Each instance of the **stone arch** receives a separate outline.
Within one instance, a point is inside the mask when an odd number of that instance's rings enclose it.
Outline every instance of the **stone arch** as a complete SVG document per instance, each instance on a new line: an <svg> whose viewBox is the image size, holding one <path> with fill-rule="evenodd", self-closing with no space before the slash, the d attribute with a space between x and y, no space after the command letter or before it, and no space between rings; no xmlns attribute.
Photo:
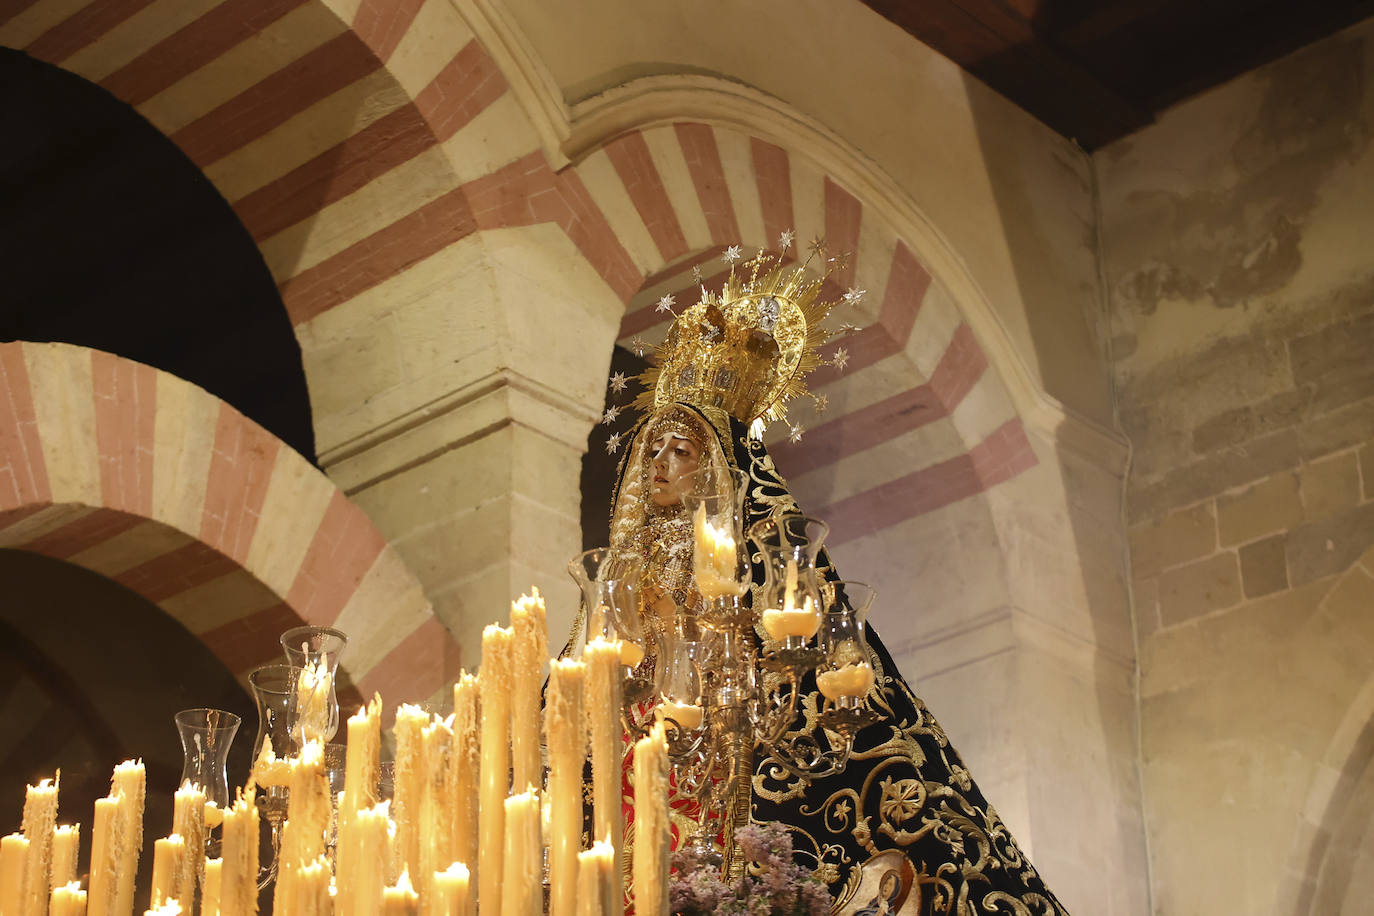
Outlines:
<svg viewBox="0 0 1374 916"><path fill-rule="evenodd" d="M167 373L102 352L69 345L15 342L0 345L0 368L7 397L0 415L0 463L4 468L0 499L0 545L38 552L91 569L143 594L199 637L238 677L278 656L276 638L283 628L301 622L339 626L351 635L344 669L363 695L377 689L390 699L428 698L448 683L457 648L434 616L418 582L364 514L306 460L222 401Z"/></svg>
<svg viewBox="0 0 1374 916"><path fill-rule="evenodd" d="M1283 864L1274 912L1280 916L1298 916L1347 911L1341 906L1348 902L1353 878L1363 872L1353 866L1354 857L1374 855L1374 834L1369 829L1374 820L1374 676L1363 671L1358 689L1337 695L1351 698L1339 715L1324 750L1311 768L1309 784L1296 818L1286 858ZM1332 581L1319 606L1321 615L1336 617L1336 626L1322 626L1322 633L1339 634L1343 649L1353 659L1368 659L1367 651L1374 642L1374 629L1361 625L1374 601L1374 549ZM1351 667L1332 657L1328 670L1350 674Z"/></svg>

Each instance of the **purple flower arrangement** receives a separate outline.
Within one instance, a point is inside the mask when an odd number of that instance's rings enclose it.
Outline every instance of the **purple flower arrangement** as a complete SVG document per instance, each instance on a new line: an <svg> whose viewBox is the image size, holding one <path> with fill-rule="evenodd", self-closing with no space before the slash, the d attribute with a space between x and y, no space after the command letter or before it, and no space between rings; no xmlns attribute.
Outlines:
<svg viewBox="0 0 1374 916"><path fill-rule="evenodd" d="M748 864L743 877L728 883L721 878L718 868L711 865L690 849L674 853L670 885L670 911L675 916L829 916L833 901L825 885L810 872L793 861L792 840L785 826L777 822L744 825L734 833L738 849Z"/></svg>

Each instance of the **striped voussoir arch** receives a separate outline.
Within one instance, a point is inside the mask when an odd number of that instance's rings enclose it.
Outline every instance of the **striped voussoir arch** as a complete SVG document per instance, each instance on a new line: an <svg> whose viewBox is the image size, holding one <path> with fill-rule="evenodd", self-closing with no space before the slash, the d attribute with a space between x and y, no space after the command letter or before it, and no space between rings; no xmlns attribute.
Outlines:
<svg viewBox="0 0 1374 916"><path fill-rule="evenodd" d="M805 506L831 521L831 544L843 543L981 492L1035 465L1037 460L1006 390L950 295L932 277L911 247L878 215L802 155L724 126L680 123L622 134L575 165L576 172L645 280L630 301L619 334L620 344L655 343L666 333L670 317L656 307L661 296L672 295L679 309L699 296L691 271L696 267L708 287L718 287L726 273L718 254L729 244L776 249L782 231L793 229L803 256L809 239L824 238L831 252L852 251L848 266L832 275L832 294L851 287L868 291L859 306L843 306L831 317L834 329L851 326L823 349L830 360L843 348L848 358L844 368L825 366L812 375L811 388L829 401L823 412L801 401L789 418L802 428L800 441L792 442L786 430L773 429L772 453Z"/></svg>
<svg viewBox="0 0 1374 916"><path fill-rule="evenodd" d="M345 700L379 691L392 700L427 699L449 682L458 652L408 569L360 509L305 459L222 401L173 375L107 353L69 345L10 342L0 348L0 546L33 551L82 566L123 584L158 605L204 642L242 680L253 667L279 658L278 636L285 628L303 623L338 626L351 636L342 664L347 679L359 689Z"/></svg>
<svg viewBox="0 0 1374 916"><path fill-rule="evenodd" d="M83 76L132 106L180 148L222 192L261 249L294 323L300 325L479 229L463 182L486 174L487 149L474 156L472 138L486 131L464 131L479 119L524 122L504 78L448 0L24 0L0 4L0 43ZM522 156L530 148L519 134L515 150L501 162Z"/></svg>

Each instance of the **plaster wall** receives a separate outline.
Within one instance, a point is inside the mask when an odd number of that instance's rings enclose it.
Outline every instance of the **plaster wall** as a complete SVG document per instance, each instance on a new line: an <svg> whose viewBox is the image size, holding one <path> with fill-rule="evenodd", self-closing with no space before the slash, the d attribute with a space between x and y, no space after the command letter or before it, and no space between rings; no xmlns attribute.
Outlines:
<svg viewBox="0 0 1374 916"><path fill-rule="evenodd" d="M1367 242L1374 232L1374 153L1369 142L1374 105L1374 23L1364 23L1171 110L1157 124L1098 153L1106 274L1111 296L1114 367L1122 424L1134 447L1127 502L1134 603L1140 643L1141 754L1155 912L1166 914L1235 911L1258 913L1359 912L1349 894L1363 847L1342 835L1347 799L1355 797L1371 756L1367 747L1332 752L1334 735L1369 715L1352 707L1368 677L1374 617L1352 599L1367 592L1368 549L1374 539L1374 265ZM1337 782L1345 786L1329 807L1311 801ZM1344 884L1328 858L1345 856Z"/></svg>

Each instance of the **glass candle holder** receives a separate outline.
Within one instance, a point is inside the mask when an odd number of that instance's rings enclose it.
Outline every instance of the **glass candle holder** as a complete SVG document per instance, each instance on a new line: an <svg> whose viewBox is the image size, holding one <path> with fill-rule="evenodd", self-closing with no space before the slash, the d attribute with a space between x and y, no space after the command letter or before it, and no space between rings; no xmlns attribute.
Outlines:
<svg viewBox="0 0 1374 916"><path fill-rule="evenodd" d="M600 637L620 640L626 702L637 702L650 696L657 685L661 670L658 655L659 643L656 630L647 623L641 608L642 561L635 554L603 548L593 548L574 557L568 565L569 572L582 591L585 623L572 648L575 655L579 655L587 641Z"/></svg>
<svg viewBox="0 0 1374 916"><path fill-rule="evenodd" d="M664 649L665 661L657 716L670 721L676 728L681 738L686 738L698 731L704 724L704 711L700 667L704 647L700 641L689 638L679 629L672 639L667 640Z"/></svg>
<svg viewBox="0 0 1374 916"><path fill-rule="evenodd" d="M340 656L347 643L347 635L333 627L303 626L287 630L279 638L289 664L301 669L291 698L290 715L292 731L300 745L310 740L326 743L334 737L339 727L339 709L335 684Z"/></svg>
<svg viewBox="0 0 1374 916"><path fill-rule="evenodd" d="M760 623L770 637L788 649L800 649L820 631L824 604L815 566L817 557L830 527L821 520L798 514L788 514L767 518L751 526L747 535L756 548L753 560L764 569L765 581L758 594Z"/></svg>
<svg viewBox="0 0 1374 916"><path fill-rule="evenodd" d="M180 784L190 783L204 792L207 803L212 801L220 811L226 810L230 801L226 767L228 753L241 722L240 717L232 712L211 708L193 708L180 711L173 716L183 749L183 767ZM215 829L206 831L206 854L216 858L219 854L220 832Z"/></svg>
<svg viewBox="0 0 1374 916"><path fill-rule="evenodd" d="M851 581L825 582L822 596L828 599L820 633L820 642L825 661L817 668L817 687L828 703L840 708L851 709L860 706L874 683L875 674L865 636L866 618L875 593L867 584Z"/></svg>
<svg viewBox="0 0 1374 916"><path fill-rule="evenodd" d="M271 833L271 859L260 867L258 879L259 890L266 887L277 875L281 828L286 816L288 803L288 788L280 773L265 774L260 771L259 763L265 746L278 761L283 761L299 749L290 726L292 699L302 668L288 665L268 665L253 670L248 677L258 715L258 727L253 746L253 758L258 789L256 801L261 817L268 822Z"/></svg>
<svg viewBox="0 0 1374 916"><path fill-rule="evenodd" d="M688 489L682 496L683 504L693 521L693 569L696 589L704 600L700 615L702 625L714 630L740 625L749 614L743 600L751 581L750 557L743 526L744 502L748 479L744 473L725 468L705 467L685 477Z"/></svg>

